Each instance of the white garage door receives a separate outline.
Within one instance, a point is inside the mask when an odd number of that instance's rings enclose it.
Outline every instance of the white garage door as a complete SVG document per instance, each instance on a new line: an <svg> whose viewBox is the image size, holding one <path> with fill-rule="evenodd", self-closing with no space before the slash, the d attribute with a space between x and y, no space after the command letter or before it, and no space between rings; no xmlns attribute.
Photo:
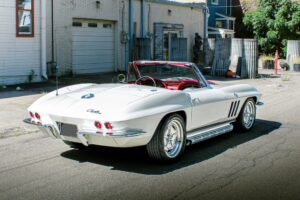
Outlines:
<svg viewBox="0 0 300 200"><path fill-rule="evenodd" d="M78 74L86 74L104 72L109 72L114 71L114 62L115 58L114 43L114 29L113 22L91 21L74 21L72 29L72 61L73 73Z"/></svg>

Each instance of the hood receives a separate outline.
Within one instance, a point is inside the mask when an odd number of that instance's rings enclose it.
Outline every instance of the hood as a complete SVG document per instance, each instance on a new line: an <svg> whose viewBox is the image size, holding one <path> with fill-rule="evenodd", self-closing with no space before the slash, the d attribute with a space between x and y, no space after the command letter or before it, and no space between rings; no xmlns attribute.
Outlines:
<svg viewBox="0 0 300 200"><path fill-rule="evenodd" d="M88 113L88 109L92 113L100 113L104 116L106 115L115 114L125 109L127 105L134 103L134 102L152 95L162 92L168 92L167 90L163 89L145 86L125 84L102 84L98 85L93 85L76 90L67 92L58 96L54 96L38 103L34 105L32 109L36 109L43 112L55 115L59 114L65 116L75 116L79 114Z"/></svg>

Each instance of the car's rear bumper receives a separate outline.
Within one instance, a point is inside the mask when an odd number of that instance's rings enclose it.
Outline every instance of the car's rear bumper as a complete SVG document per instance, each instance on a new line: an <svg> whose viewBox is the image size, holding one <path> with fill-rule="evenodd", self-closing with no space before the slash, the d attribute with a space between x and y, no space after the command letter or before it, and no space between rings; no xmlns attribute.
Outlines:
<svg viewBox="0 0 300 200"><path fill-rule="evenodd" d="M29 119L22 120L26 123L36 126L44 133L55 139L59 139L74 142L81 143L86 146L91 145L95 145L115 147L132 147L141 146L145 145L149 141L151 136L144 131L139 129L129 129L129 128L118 130L114 130L109 133L90 130L78 130L76 134L72 137L64 135L62 135L56 126L48 124L44 125L36 123L29 118Z"/></svg>

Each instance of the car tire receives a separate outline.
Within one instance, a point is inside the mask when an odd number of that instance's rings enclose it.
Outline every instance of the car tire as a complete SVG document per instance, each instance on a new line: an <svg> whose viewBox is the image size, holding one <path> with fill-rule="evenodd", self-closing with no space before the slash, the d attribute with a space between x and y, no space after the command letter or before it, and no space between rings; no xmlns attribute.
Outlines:
<svg viewBox="0 0 300 200"><path fill-rule="evenodd" d="M250 99L247 99L242 108L235 124L235 128L237 131L246 132L250 131L253 127L255 123L256 117L256 104L253 98L248 98Z"/></svg>
<svg viewBox="0 0 300 200"><path fill-rule="evenodd" d="M72 142L63 140L64 143L70 147L76 149L83 149L87 147L83 145L84 144Z"/></svg>
<svg viewBox="0 0 300 200"><path fill-rule="evenodd" d="M182 155L185 149L186 143L186 131L185 122L182 116L178 114L172 114L162 121L158 127L156 131L151 140L146 147L149 156L153 159L162 162L168 162L177 161Z"/></svg>

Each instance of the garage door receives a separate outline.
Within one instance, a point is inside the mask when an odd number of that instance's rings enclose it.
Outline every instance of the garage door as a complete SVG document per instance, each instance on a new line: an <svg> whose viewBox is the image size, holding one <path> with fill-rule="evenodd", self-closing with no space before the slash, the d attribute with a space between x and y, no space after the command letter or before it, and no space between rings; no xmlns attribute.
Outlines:
<svg viewBox="0 0 300 200"><path fill-rule="evenodd" d="M72 29L72 63L73 73L78 74L85 74L105 72L109 72L114 71L114 60L115 55L114 46L114 29L113 22L95 21L74 21Z"/></svg>

